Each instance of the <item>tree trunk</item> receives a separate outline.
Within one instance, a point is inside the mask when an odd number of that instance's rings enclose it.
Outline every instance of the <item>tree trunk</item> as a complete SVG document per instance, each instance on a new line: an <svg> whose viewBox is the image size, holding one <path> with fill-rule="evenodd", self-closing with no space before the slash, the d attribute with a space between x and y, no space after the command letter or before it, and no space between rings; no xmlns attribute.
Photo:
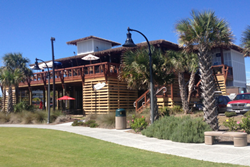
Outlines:
<svg viewBox="0 0 250 167"><path fill-rule="evenodd" d="M16 104L20 103L19 102L19 88L17 84L15 87L15 92L16 100Z"/></svg>
<svg viewBox="0 0 250 167"><path fill-rule="evenodd" d="M201 82L201 87L202 93L201 95L203 99L203 103L204 119L210 126L213 130L218 130L218 124L217 113L218 115L216 104L216 100L214 94L216 89L215 86L214 78L211 66L212 65L211 56L206 52L204 48L199 48L199 54L198 52L199 62L199 67Z"/></svg>
<svg viewBox="0 0 250 167"><path fill-rule="evenodd" d="M183 72L179 72L178 75L178 80L180 92L180 94L182 102L182 107L185 114L187 114L189 110L189 107L187 101L187 93L185 85L184 74Z"/></svg>
<svg viewBox="0 0 250 167"><path fill-rule="evenodd" d="M154 97L153 101L154 105L154 111L153 109L154 115L154 121L155 121L159 118L158 107L157 103L157 99L156 95L157 89L158 88L154 87L154 94L153 99Z"/></svg>
<svg viewBox="0 0 250 167"><path fill-rule="evenodd" d="M5 107L6 93L6 88L4 85L2 95L3 95L2 98L2 108L1 112L4 112L5 111Z"/></svg>
<svg viewBox="0 0 250 167"><path fill-rule="evenodd" d="M12 86L9 86L8 95L8 104L7 111L8 113L13 112L13 103L12 99L13 101L12 94Z"/></svg>
<svg viewBox="0 0 250 167"><path fill-rule="evenodd" d="M188 87L189 91L188 92L188 100L187 101L189 106L190 103L191 95L194 89L195 77L196 70L193 70L191 73Z"/></svg>

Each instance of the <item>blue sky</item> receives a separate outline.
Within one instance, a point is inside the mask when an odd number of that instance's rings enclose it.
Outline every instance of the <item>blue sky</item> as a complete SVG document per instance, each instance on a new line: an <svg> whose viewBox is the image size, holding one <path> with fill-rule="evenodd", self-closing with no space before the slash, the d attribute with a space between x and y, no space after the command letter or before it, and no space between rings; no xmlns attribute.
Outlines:
<svg viewBox="0 0 250 167"><path fill-rule="evenodd" d="M192 9L200 11L207 10L213 10L219 18L225 19L229 24L235 36L235 44L239 45L242 32L250 23L250 12L249 8L250 4L250 0L240 0L236 1L230 0L211 0L207 1L197 0L178 0L170 1L164 0L160 1L146 0L125 0L127 1L120 0L116 1L106 0L75 0L73 1L67 0L0 0L0 56L12 52L20 52L25 57L29 58L32 64L38 58L44 60L51 60L51 47L50 38L55 36L56 40L54 44L55 58L59 58L73 56L73 52L76 51L76 46L68 45L65 42L93 35L124 44L126 37L126 30L128 26L131 28L136 29L142 32L151 40L164 39L176 43L178 39L174 29L174 26L178 20L189 17ZM133 39L135 43L145 41L142 36L136 33L132 33ZM247 78L250 78L250 58L245 58Z"/></svg>

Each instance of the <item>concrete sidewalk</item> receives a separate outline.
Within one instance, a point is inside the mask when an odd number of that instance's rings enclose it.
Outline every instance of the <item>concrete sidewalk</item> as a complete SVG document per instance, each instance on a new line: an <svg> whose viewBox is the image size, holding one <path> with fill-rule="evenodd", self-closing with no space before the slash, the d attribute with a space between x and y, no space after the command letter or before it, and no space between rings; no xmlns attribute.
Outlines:
<svg viewBox="0 0 250 167"><path fill-rule="evenodd" d="M139 134L135 134L126 132L126 130L104 129L99 128L77 127L70 126L69 122L68 124L54 125L22 125L4 124L0 124L0 127L14 127L37 128L50 129L64 131L78 134L91 137L102 140L122 145L141 149L151 151L167 154L175 155L194 159L214 162L223 163L238 164L243 165L250 166L250 145L243 147L234 147L233 144L217 144L213 145L197 144L183 143L173 142L169 140L162 140L154 138L149 138Z"/></svg>

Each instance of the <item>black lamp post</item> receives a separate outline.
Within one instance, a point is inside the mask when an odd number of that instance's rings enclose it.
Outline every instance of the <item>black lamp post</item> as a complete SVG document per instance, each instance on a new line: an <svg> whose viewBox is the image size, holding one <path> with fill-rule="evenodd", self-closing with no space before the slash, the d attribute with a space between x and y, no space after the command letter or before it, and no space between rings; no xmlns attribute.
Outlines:
<svg viewBox="0 0 250 167"><path fill-rule="evenodd" d="M152 74L153 76L152 71L152 57L151 50L149 42L147 38L144 34L137 30L131 29L128 27L127 39L126 40L124 45L122 46L127 47L134 47L136 46L133 41L131 37L131 35L130 31L134 31L139 33L140 34L146 39L148 46L149 51L148 55L149 53L150 69L150 100L151 116L151 124L153 124L154 120L154 91L153 79Z"/></svg>
<svg viewBox="0 0 250 167"><path fill-rule="evenodd" d="M51 41L52 51L52 70L53 84L53 111L55 111L55 73L54 68L55 70L54 59L54 50L53 41L55 41L55 38L53 37L51 37Z"/></svg>
<svg viewBox="0 0 250 167"><path fill-rule="evenodd" d="M48 113L48 117L47 124L51 123L50 122L50 76L49 67L47 65L43 60L39 59L36 58L35 67L34 65L33 70L41 70L38 65L38 60L43 62L46 66L48 71L48 88L47 101Z"/></svg>

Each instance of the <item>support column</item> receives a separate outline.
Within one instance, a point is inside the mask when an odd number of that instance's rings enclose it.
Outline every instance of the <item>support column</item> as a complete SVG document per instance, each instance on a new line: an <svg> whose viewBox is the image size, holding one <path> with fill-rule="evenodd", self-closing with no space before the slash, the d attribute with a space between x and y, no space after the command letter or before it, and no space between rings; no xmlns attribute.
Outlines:
<svg viewBox="0 0 250 167"><path fill-rule="evenodd" d="M46 97L46 90L44 88L43 93L43 109L45 109L45 105Z"/></svg>
<svg viewBox="0 0 250 167"><path fill-rule="evenodd" d="M59 91L57 89L56 92L57 96L56 99L57 97L56 102L57 106L56 104L56 109L59 110L59 101L57 100L59 97Z"/></svg>
<svg viewBox="0 0 250 167"><path fill-rule="evenodd" d="M75 99L73 103L74 103L74 110L76 110L77 109L77 105L76 101L77 103L77 98L76 87L74 85L73 90L73 96Z"/></svg>
<svg viewBox="0 0 250 167"><path fill-rule="evenodd" d="M32 90L33 89L29 88L29 105L32 105Z"/></svg>
<svg viewBox="0 0 250 167"><path fill-rule="evenodd" d="M45 105L46 103L45 107L47 112L48 112L48 103L47 105L48 101L48 96L47 98L48 94L48 91L46 89L45 94Z"/></svg>
<svg viewBox="0 0 250 167"><path fill-rule="evenodd" d="M66 85L64 85L63 88L63 96L67 95L66 94ZM62 106L63 110L67 109L66 108L64 100Z"/></svg>

